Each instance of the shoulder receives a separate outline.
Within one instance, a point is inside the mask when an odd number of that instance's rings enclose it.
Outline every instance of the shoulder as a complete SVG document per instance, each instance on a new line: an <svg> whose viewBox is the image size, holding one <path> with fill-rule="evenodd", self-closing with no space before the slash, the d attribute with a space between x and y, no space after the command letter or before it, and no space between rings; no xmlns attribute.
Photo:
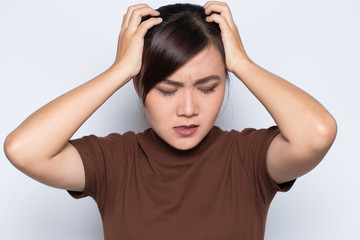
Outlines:
<svg viewBox="0 0 360 240"><path fill-rule="evenodd" d="M262 153L266 154L269 146L273 140L280 132L277 126L270 126L272 127L259 129L251 128L246 128L240 131L233 129L229 131L218 128L216 130L218 136L215 141L222 145L228 146L235 149L240 155L244 154L247 155L251 153Z"/></svg>
<svg viewBox="0 0 360 240"><path fill-rule="evenodd" d="M129 131L124 133L111 133L105 136L100 136L93 134L84 136L80 138L70 140L70 142L80 153L88 151L92 152L96 152L99 154L110 151L110 152L116 150L116 149L121 150L131 147L136 145L136 135L133 131Z"/></svg>
<svg viewBox="0 0 360 240"><path fill-rule="evenodd" d="M266 135L279 133L279 130L277 126L270 126L272 127L256 129L257 128L245 128L242 130L241 131L232 129L228 132L231 134L239 136L249 136L257 135L262 136L260 135L266 136Z"/></svg>
<svg viewBox="0 0 360 240"><path fill-rule="evenodd" d="M265 143L270 144L270 143L280 132L277 126L272 126L268 128L254 129L256 128L246 128L241 131L241 132L234 130L230 131L235 137L243 142L250 142Z"/></svg>
<svg viewBox="0 0 360 240"><path fill-rule="evenodd" d="M232 130L224 130L216 126L215 125L214 130L216 133L216 135L220 137L234 139L234 138L244 140L257 139L261 139L269 137L274 137L280 132L277 126L272 126L268 128L263 128L259 129L253 128L245 128L242 130L230 129Z"/></svg>
<svg viewBox="0 0 360 240"><path fill-rule="evenodd" d="M132 131L128 131L124 133L113 133L106 135L108 136L101 137L97 137L97 139L105 143L121 143L119 142L127 143L131 143L135 141L136 141L136 136L139 135Z"/></svg>

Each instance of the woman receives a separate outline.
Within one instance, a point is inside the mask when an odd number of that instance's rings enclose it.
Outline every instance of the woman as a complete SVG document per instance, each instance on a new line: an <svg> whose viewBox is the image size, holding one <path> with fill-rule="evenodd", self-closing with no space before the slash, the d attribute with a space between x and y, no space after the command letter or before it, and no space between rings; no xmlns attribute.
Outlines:
<svg viewBox="0 0 360 240"><path fill-rule="evenodd" d="M119 38L116 60L109 69L97 77L52 101L34 113L9 135L5 142L5 152L10 161L19 169L33 178L45 184L67 190L76 198L91 196L97 203L102 217L105 239L263 239L268 207L277 191L287 191L298 177L308 172L322 160L334 141L337 129L336 122L323 106L305 92L253 63L246 54L228 6L221 2L207 2L203 7L186 4L164 6L155 11L146 4L132 5L124 16ZM69 141L78 128L115 92L131 79L143 102L145 111L152 128L140 133L111 134L106 137L89 136ZM224 95L228 70L236 75L267 109L278 126L260 130L250 129L226 132L214 126Z"/></svg>

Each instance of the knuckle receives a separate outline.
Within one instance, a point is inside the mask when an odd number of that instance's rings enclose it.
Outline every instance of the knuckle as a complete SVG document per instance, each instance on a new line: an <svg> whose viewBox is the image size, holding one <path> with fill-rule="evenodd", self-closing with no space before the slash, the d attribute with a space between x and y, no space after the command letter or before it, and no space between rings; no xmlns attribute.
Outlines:
<svg viewBox="0 0 360 240"><path fill-rule="evenodd" d="M153 25L152 21L145 21L147 22L143 22L143 23L139 25L139 28L142 30L146 30L152 26Z"/></svg>
<svg viewBox="0 0 360 240"><path fill-rule="evenodd" d="M127 12L128 13L132 13L133 11L142 7L145 7L149 5L145 4L135 4L137 5L132 5L128 7Z"/></svg>
<svg viewBox="0 0 360 240"><path fill-rule="evenodd" d="M143 14L144 9L142 8L136 8L138 9L134 9L132 13L132 15L134 15L136 17L141 17Z"/></svg>
<svg viewBox="0 0 360 240"><path fill-rule="evenodd" d="M138 16L139 14L139 9L134 9L132 12L133 15Z"/></svg>
<svg viewBox="0 0 360 240"><path fill-rule="evenodd" d="M136 6L129 6L127 10L127 13L131 13L135 7Z"/></svg>

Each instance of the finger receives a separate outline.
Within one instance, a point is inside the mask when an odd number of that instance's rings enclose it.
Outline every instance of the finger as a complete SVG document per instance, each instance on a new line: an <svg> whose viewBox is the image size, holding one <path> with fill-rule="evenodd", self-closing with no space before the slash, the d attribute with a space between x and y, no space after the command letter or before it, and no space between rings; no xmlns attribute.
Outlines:
<svg viewBox="0 0 360 240"><path fill-rule="evenodd" d="M225 2L213 1L209 1L205 3L203 7L205 8L205 12L207 15L211 14L212 10L209 7L212 5L226 6L227 4Z"/></svg>
<svg viewBox="0 0 360 240"><path fill-rule="evenodd" d="M129 29L135 32L141 22L142 17L150 15L151 16L156 16L160 15L160 13L152 8L147 6L147 7L138 8L133 10L129 21L128 28Z"/></svg>
<svg viewBox="0 0 360 240"><path fill-rule="evenodd" d="M222 2L215 2L211 1L213 2L208 2L204 5L205 11L206 14L208 15L212 13L212 12L216 12L223 16L228 17L232 17L232 15L229 7L226 3ZM232 20L232 18L230 19L226 19L228 20Z"/></svg>
<svg viewBox="0 0 360 240"><path fill-rule="evenodd" d="M125 27L127 27L129 23L131 15L134 10L139 8L148 7L148 5L146 4L138 4L130 6L129 6L127 11L125 15L124 13L122 24L122 28Z"/></svg>
<svg viewBox="0 0 360 240"><path fill-rule="evenodd" d="M206 2L203 6L205 8L206 8L211 4L216 4L225 5L226 3L225 2L215 1L210 1Z"/></svg>
<svg viewBox="0 0 360 240"><path fill-rule="evenodd" d="M241 39L237 28L236 25L232 26L229 23L225 17L215 13L212 14L206 18L206 21L211 22L215 22L218 24L223 35L227 33L231 33L237 40L241 42Z"/></svg>
<svg viewBox="0 0 360 240"><path fill-rule="evenodd" d="M135 34L142 38L143 38L149 29L154 26L161 23L162 22L162 18L158 17L156 18L151 18L141 23L137 29L136 33Z"/></svg>
<svg viewBox="0 0 360 240"><path fill-rule="evenodd" d="M215 22L218 23L222 33L226 33L227 31L231 31L230 25L225 17L216 13L214 13L212 14L206 18L206 21L209 22Z"/></svg>
<svg viewBox="0 0 360 240"><path fill-rule="evenodd" d="M205 10L205 13L208 15L212 13L217 13L224 17L227 21L229 23L230 27L234 29L236 26L233 20L231 12L229 6L225 3L221 2L217 2L211 1L212 2L207 2L204 6Z"/></svg>

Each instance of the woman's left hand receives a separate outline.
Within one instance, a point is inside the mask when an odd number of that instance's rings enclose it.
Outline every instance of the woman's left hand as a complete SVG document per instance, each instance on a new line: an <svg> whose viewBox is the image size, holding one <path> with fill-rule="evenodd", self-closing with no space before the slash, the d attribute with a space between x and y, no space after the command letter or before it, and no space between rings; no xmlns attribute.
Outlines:
<svg viewBox="0 0 360 240"><path fill-rule="evenodd" d="M204 6L206 15L210 15L205 20L209 22L214 22L218 23L220 28L225 51L226 61L226 67L229 71L234 73L235 69L237 69L243 60L249 61L250 60L246 53L244 48L236 25L233 20L231 12L229 6L225 2L209 1Z"/></svg>
<svg viewBox="0 0 360 240"><path fill-rule="evenodd" d="M220 28L226 56L226 66L228 70L235 74L263 105L268 111L278 126L281 133L276 136L269 147L267 155L267 168L269 173L273 180L279 184L292 180L308 172L318 164L323 158L331 146L335 138L337 130L337 125L335 120L329 112L317 101L304 91L278 76L269 72L252 62L248 57L243 46L236 26L234 22L229 8L226 3L211 1L204 4L205 12L209 16L205 21L218 23Z"/></svg>

